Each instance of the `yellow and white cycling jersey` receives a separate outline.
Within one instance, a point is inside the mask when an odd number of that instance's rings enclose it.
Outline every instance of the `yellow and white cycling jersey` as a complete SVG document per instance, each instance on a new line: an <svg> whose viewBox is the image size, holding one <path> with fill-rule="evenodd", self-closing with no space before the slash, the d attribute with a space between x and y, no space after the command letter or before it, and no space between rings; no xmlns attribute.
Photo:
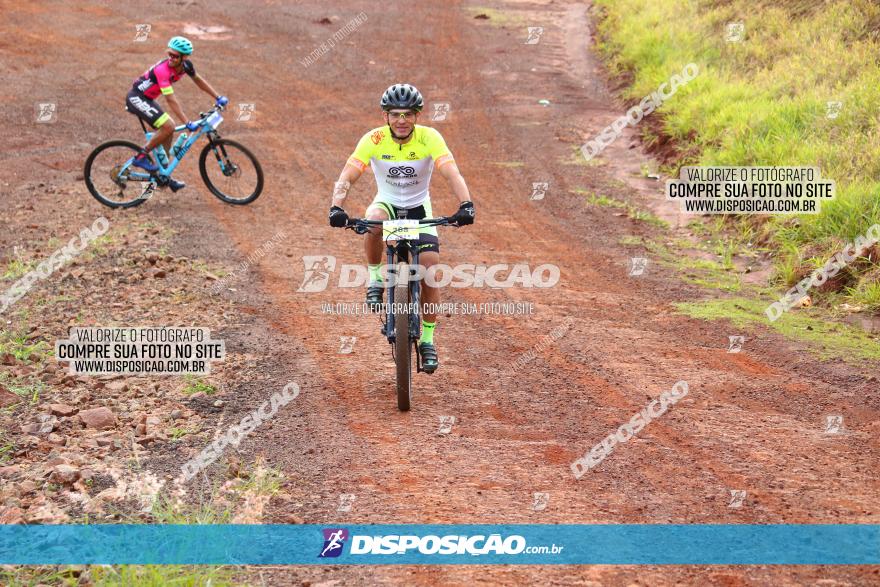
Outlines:
<svg viewBox="0 0 880 587"><path fill-rule="evenodd" d="M374 202L385 202L399 208L411 209L424 203L429 197L429 185L433 169L454 161L453 157L440 133L436 129L415 124L415 128L408 142L402 145L395 143L387 126L371 130L362 137L347 163L363 171L370 165L375 175L378 192Z"/></svg>

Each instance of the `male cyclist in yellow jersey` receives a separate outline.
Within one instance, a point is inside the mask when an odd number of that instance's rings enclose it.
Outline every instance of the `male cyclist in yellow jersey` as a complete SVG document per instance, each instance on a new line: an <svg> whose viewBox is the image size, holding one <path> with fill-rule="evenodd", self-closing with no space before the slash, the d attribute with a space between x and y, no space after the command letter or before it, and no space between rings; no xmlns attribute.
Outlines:
<svg viewBox="0 0 880 587"><path fill-rule="evenodd" d="M375 128L364 135L344 167L335 186L329 217L330 226L345 227L349 218L342 207L350 187L370 165L376 178L378 192L366 212L366 218L373 220L397 219L404 209L408 219L433 218L428 184L435 168L444 178L460 201L460 209L451 217L460 225L472 224L475 216L474 205L465 182L443 138L436 129L416 124L424 99L414 86L407 84L394 84L386 90L380 101L386 126ZM424 282L422 301L429 306L423 317L419 348L425 373L433 373L440 364L433 338L436 322L436 308L440 301L439 290ZM380 269L382 258L382 244L381 227L373 227L365 237L365 249L370 275L370 284L367 290L367 303L374 307L382 303L383 284ZM426 269L439 262L439 243L436 227L424 228L419 240L420 263Z"/></svg>

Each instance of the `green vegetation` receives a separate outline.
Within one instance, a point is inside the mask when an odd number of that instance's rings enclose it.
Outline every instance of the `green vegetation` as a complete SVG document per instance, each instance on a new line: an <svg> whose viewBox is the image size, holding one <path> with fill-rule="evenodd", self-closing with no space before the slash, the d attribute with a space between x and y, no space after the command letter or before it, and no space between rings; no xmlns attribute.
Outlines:
<svg viewBox="0 0 880 587"><path fill-rule="evenodd" d="M106 254L109 248L114 242L113 237L109 234L105 234L95 238L95 239L90 242L88 247L83 254L83 258L88 261L95 260L93 258Z"/></svg>
<svg viewBox="0 0 880 587"><path fill-rule="evenodd" d="M640 246L647 250L650 254L652 261L677 270L679 278L686 282L705 287L730 292L740 292L743 286L739 273L735 270L729 257L723 257L718 261L696 258L689 256L658 242L633 236L625 236L618 242L625 246Z"/></svg>
<svg viewBox="0 0 880 587"><path fill-rule="evenodd" d="M53 352L45 341L29 341L27 333L21 332L0 331L0 355L8 353L13 355L17 360L28 362L42 362L47 356L51 356Z"/></svg>
<svg viewBox="0 0 880 587"><path fill-rule="evenodd" d="M859 305L872 312L880 314L880 275L875 274L872 280L865 279L857 288L850 288L846 291L855 304Z"/></svg>
<svg viewBox="0 0 880 587"><path fill-rule="evenodd" d="M657 217L648 211L640 209L628 203L605 196L599 196L592 192L588 192L581 189L574 189L574 193L588 195L586 200L588 204L602 207L609 207L625 209L629 218L633 220L646 223L659 228L668 228L668 223Z"/></svg>
<svg viewBox="0 0 880 587"><path fill-rule="evenodd" d="M193 430L177 427L173 427L168 430L168 434L173 441L177 441L184 436L189 434L193 434L198 432L198 430Z"/></svg>
<svg viewBox="0 0 880 587"><path fill-rule="evenodd" d="M604 16L599 24L599 45L612 73L632 81L625 97L638 101L693 61L700 67L699 76L683 86L659 110L663 132L674 139L682 156L678 164L751 166L757 165L819 166L822 176L837 181L837 198L823 204L820 215L753 217L738 220L776 252L775 285L790 286L808 273L811 266L825 261L880 220L880 134L880 70L876 60L880 50L880 5L872 0L774 0L596 0ZM877 311L878 292L869 272L855 278L843 298ZM725 29L730 22L744 24L744 39L728 43ZM841 102L837 116L829 102ZM642 130L655 132L643 121Z"/></svg>
<svg viewBox="0 0 880 587"><path fill-rule="evenodd" d="M465 8L471 17L475 18L479 15L484 15L488 17L487 22L495 26L526 26L526 20L520 15L492 8L481 6L472 6ZM525 29L524 32L524 40L525 38Z"/></svg>
<svg viewBox="0 0 880 587"><path fill-rule="evenodd" d="M224 567L170 565L124 565L108 566L94 565L92 566L46 567L25 566L0 568L0 584L10 587L35 587L47 585L67 586L90 585L97 587L163 587L167 586L180 587L222 587L236 585L231 570ZM82 582L89 577L90 581Z"/></svg>
<svg viewBox="0 0 880 587"><path fill-rule="evenodd" d="M279 469L275 468L266 468L262 460L258 460L250 469L241 473L241 478L235 488L237 492L269 496L277 493L280 489L283 475Z"/></svg>
<svg viewBox="0 0 880 587"><path fill-rule="evenodd" d="M164 524L231 524L232 512L228 509L218 510L210 503L192 505L174 501L159 494L153 503L150 511L153 519L151 523Z"/></svg>
<svg viewBox="0 0 880 587"><path fill-rule="evenodd" d="M601 158L597 157L588 160L584 156L579 145L574 145L568 158L564 158L560 159L560 163L564 165L572 165L590 167L600 167L608 164Z"/></svg>
<svg viewBox="0 0 880 587"><path fill-rule="evenodd" d="M706 320L726 319L739 328L746 328L755 326L770 327L789 339L809 342L808 350L823 359L832 358L880 360L880 344L861 328L825 321L818 317L819 312L811 308L788 312L772 323L767 320L764 311L770 302L752 299L729 298L705 300L699 302L674 304L681 313L696 318Z"/></svg>
<svg viewBox="0 0 880 587"><path fill-rule="evenodd" d="M591 205L603 207L626 208L629 206L626 202L612 198L603 195L601 196L589 191L578 188L572 190L574 193L587 196L586 198L586 202Z"/></svg>
<svg viewBox="0 0 880 587"><path fill-rule="evenodd" d="M0 464L7 464L12 457L15 447L14 443L6 437L5 431L0 430Z"/></svg>
<svg viewBox="0 0 880 587"><path fill-rule="evenodd" d="M112 586L125 587L135 585L139 587L163 587L167 586L182 587L220 587L236 585L230 569L223 567L168 565L120 565L109 567L94 566L89 569L97 587Z"/></svg>
<svg viewBox="0 0 880 587"><path fill-rule="evenodd" d="M184 377L185 385L182 391L187 395L192 395L201 392L207 395L213 395L216 391L216 387L200 378L193 375L185 375Z"/></svg>
<svg viewBox="0 0 880 587"><path fill-rule="evenodd" d="M30 271L35 265L33 262L25 262L17 258L8 262L7 266L2 275L2 279L16 280Z"/></svg>
<svg viewBox="0 0 880 587"><path fill-rule="evenodd" d="M23 401L27 401L34 405L38 403L40 397L48 387L43 381L35 377L17 378L5 372L0 372L0 382L10 391L21 397Z"/></svg>

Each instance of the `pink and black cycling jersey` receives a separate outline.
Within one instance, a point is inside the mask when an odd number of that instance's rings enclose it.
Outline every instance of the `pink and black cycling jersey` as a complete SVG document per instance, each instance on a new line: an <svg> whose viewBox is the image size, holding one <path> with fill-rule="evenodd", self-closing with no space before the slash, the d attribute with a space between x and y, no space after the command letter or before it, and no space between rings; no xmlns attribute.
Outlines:
<svg viewBox="0 0 880 587"><path fill-rule="evenodd" d="M192 78L195 74L195 70L191 61L187 60L183 60L183 72L179 73L170 65L167 58L160 61L146 71L134 81L133 89L139 92L147 98L152 99L157 98L160 94L168 95L173 93L172 84L178 81L184 73Z"/></svg>

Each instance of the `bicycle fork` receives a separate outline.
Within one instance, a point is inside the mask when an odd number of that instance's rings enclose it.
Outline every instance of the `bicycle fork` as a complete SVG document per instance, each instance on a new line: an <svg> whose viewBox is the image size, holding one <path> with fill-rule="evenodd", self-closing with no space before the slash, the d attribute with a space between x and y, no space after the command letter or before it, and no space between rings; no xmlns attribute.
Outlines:
<svg viewBox="0 0 880 587"><path fill-rule="evenodd" d="M418 280L411 279L411 275L400 276L396 274L398 264L402 261L408 261L408 251L398 251L389 247L387 258L387 266L394 277L394 287L386 287L386 298L387 302L385 323L382 332L392 345L392 350L396 339L395 331L394 292L396 287L407 287L410 293L409 298L409 305L414 310L407 314L409 319L408 338L410 343L417 340L420 334L420 291ZM421 372L421 357L417 343L415 347L417 372ZM418 252L413 250L413 264L418 264Z"/></svg>

